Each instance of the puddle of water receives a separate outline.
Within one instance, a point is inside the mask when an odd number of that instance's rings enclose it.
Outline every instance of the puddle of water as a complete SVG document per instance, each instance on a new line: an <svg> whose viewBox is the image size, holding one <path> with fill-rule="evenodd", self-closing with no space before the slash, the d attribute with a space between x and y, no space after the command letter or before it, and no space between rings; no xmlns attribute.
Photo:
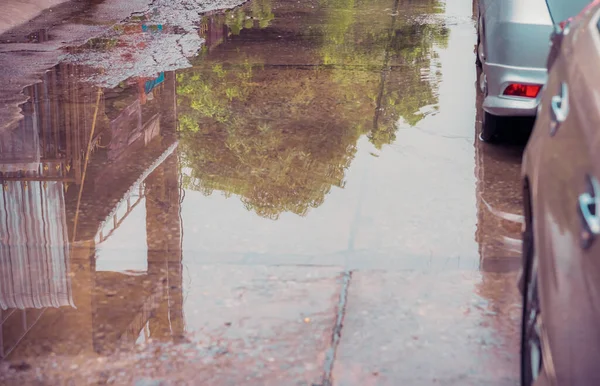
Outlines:
<svg viewBox="0 0 600 386"><path fill-rule="evenodd" d="M321 280L334 299L337 274L344 267L477 271L480 262L473 163L474 97L460 103L455 124L443 124L451 117L452 95L442 85L452 32L473 38L470 22L457 23L450 29L445 22L445 4L434 0L365 2L346 0L294 3L258 0L232 10L202 16L193 29L185 25L158 23L154 13L138 15L84 46L71 49L63 62L44 74L42 82L27 88L22 120L16 129L0 134L0 235L0 334L0 357L18 361L57 355L88 357L141 347L153 342L210 341L198 355L205 359L226 355L221 341L244 336L243 330L229 333L218 313L242 307L242 292L260 293L253 303L262 317L251 318L252 328L273 323L258 305L276 288L287 294L287 280L300 280L280 266L319 267L301 280ZM433 192L454 178L463 186L447 189L448 199L435 198ZM295 311L284 309L282 319L295 320ZM211 308L217 316L205 315L202 307ZM105 377L86 361L94 376ZM284 307L287 300L276 297L274 303ZM65 331L51 327L59 320ZM227 277L235 277L239 284L227 283ZM431 225L432 214L441 221ZM173 355L169 345L163 355Z"/></svg>

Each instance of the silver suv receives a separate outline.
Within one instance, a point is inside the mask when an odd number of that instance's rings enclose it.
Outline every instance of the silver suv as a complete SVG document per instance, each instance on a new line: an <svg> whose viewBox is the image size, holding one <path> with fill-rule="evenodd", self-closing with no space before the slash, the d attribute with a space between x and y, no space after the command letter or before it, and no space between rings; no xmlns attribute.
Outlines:
<svg viewBox="0 0 600 386"><path fill-rule="evenodd" d="M591 0L478 0L479 15L478 20L478 62L482 67L480 86L485 97L483 104L484 113L481 139L488 142L495 140L501 121L501 117L510 116L535 116L540 99L540 92L547 79L546 65L550 47L551 36L559 35L567 20L581 11Z"/></svg>

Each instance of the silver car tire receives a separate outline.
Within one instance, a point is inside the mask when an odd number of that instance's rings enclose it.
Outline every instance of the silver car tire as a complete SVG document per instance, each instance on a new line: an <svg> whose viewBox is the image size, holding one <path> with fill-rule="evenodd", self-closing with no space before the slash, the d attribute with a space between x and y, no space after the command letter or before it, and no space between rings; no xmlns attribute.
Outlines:
<svg viewBox="0 0 600 386"><path fill-rule="evenodd" d="M501 122L501 117L496 116L484 111L481 131L480 135L480 139L485 142L493 143L497 140L499 129Z"/></svg>

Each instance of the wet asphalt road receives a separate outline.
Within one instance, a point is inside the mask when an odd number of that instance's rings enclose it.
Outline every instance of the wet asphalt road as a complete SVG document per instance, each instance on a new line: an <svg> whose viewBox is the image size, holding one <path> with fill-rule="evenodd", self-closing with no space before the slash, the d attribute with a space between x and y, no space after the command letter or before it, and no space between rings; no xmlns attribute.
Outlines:
<svg viewBox="0 0 600 386"><path fill-rule="evenodd" d="M254 0L234 10L220 11L218 2L201 13L184 0L167 9L159 2L118 24L94 14L110 15L100 4L30 36L18 31L0 36L0 59L6 69L0 78L12 85L0 93L6 126L0 133L0 356L0 384L265 385L518 385L520 300L515 283L520 265L520 164L528 123L510 123L513 134L494 147L476 140L482 117L473 50L476 40L471 0L317 1ZM38 75L42 81L24 89L23 119L14 124L15 88ZM76 31L93 39L76 48L64 31Z"/></svg>

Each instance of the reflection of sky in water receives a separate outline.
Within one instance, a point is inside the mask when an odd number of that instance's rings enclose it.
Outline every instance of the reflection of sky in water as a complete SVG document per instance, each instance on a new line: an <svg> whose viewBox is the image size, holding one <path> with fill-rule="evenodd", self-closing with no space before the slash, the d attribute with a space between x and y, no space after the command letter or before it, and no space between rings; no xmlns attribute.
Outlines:
<svg viewBox="0 0 600 386"><path fill-rule="evenodd" d="M115 232L103 242L97 246L96 253L96 271L126 272L130 273L147 271L146 213L145 206L145 199L143 199L131 212L123 221ZM112 229L112 221L106 224L105 229Z"/></svg>
<svg viewBox="0 0 600 386"><path fill-rule="evenodd" d="M293 256L312 258L301 262L315 264L340 263L340 259L327 260L334 255L361 253L385 256L394 259L413 257L423 260L431 258L445 259L454 258L461 267L476 268L478 263L477 245L473 237L476 218L475 205L460 205L472 202L475 178L471 169L461 164L472 162L473 152L472 145L462 140L449 143L447 139L433 140L433 146L426 146L432 135L415 130L404 135L411 140L407 143L401 142L385 150L377 158L371 155L376 150L365 136L360 139L356 156L346 174L347 185L342 189L334 187L320 207L310 210L304 217L285 212L275 221L258 216L255 212L246 209L238 196L225 197L220 191L214 191L208 198L199 192L187 190L182 206L184 233L184 261L218 261L218 255L226 260L234 255L252 259L261 254L267 257L281 256L284 264L288 257L293 264ZM423 128L432 127L427 122L447 119L443 110L440 115L425 118L422 123ZM444 162L448 158L454 158L458 163ZM431 221L436 218L435 213L439 214L440 221ZM461 181L457 186L453 181ZM464 171L459 172L457 165Z"/></svg>
<svg viewBox="0 0 600 386"><path fill-rule="evenodd" d="M347 231L352 218L354 203L352 191L333 188L326 200L317 210L312 210L304 217L289 213L283 213L276 221L261 217L254 212L246 209L238 196L227 198L217 190L208 198L199 192L187 190L183 204L184 238L184 250L212 253L245 253L310 254L314 253L327 254L347 249ZM193 258L193 254L186 254L184 258Z"/></svg>
<svg viewBox="0 0 600 386"><path fill-rule="evenodd" d="M362 179L366 167L371 161L370 151L374 148L364 136L360 141L359 151L351 165L346 172L348 183L344 188L333 187L319 208L311 208L305 216L284 211L276 221L259 216L255 211L246 209L239 196L233 195L229 198L219 191L215 191L208 197L194 190L186 190L182 207L184 231L184 261L194 260L195 254L252 254L320 256L330 255L346 251L351 248L354 223L362 219L356 217L360 198Z"/></svg>

